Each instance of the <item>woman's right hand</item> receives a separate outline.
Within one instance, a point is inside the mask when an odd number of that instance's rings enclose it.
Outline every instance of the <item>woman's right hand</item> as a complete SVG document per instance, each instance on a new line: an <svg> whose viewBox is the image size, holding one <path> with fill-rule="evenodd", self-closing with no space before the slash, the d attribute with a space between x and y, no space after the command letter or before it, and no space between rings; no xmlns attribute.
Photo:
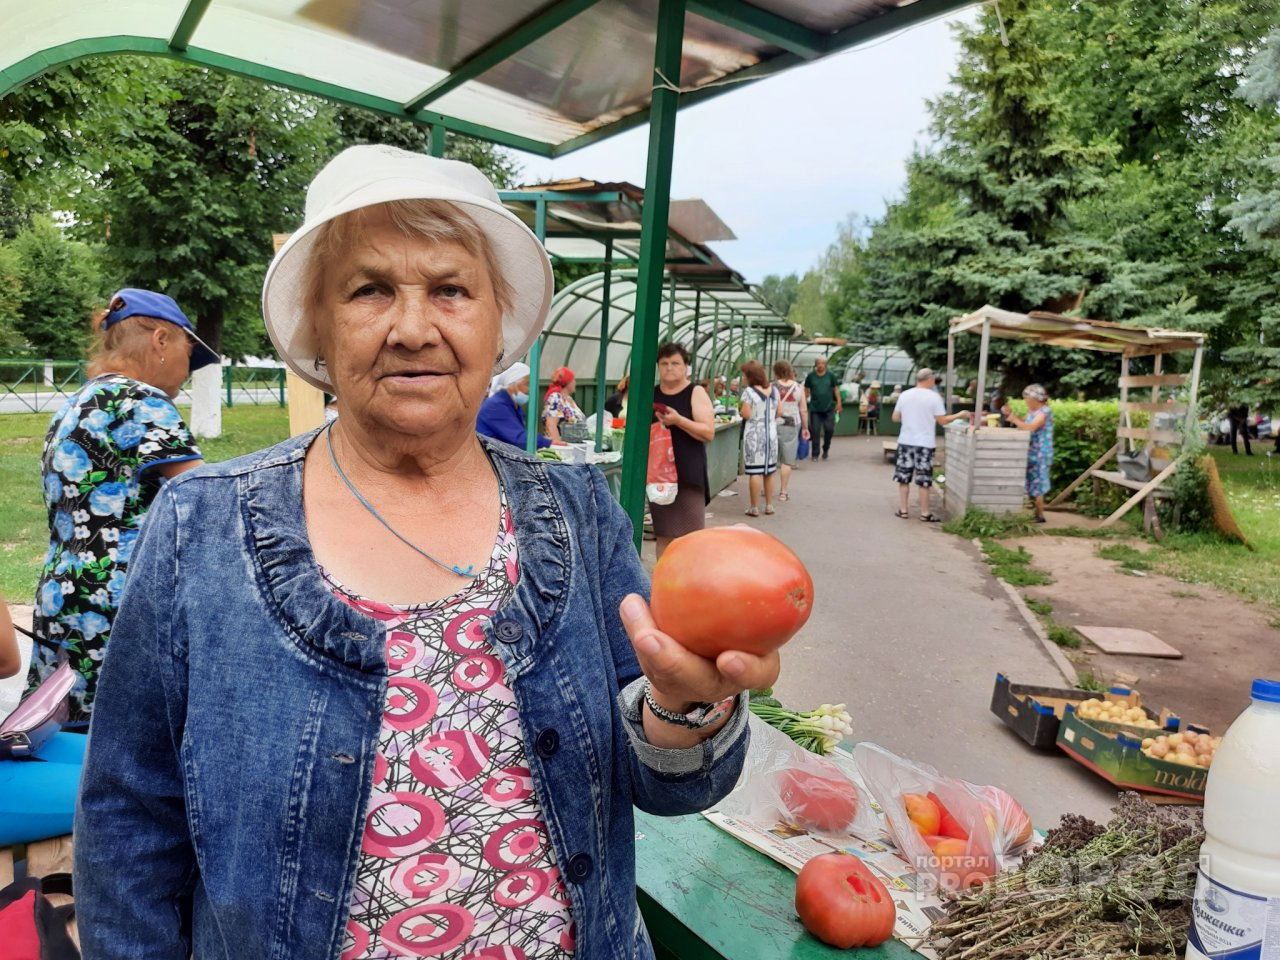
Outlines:
<svg viewBox="0 0 1280 960"><path fill-rule="evenodd" d="M676 711L690 703L715 702L750 689L770 688L778 677L780 662L777 651L761 656L742 651L724 651L713 661L693 653L658 628L648 605L639 594L629 594L620 605L621 620L632 642L642 670L650 682L655 698Z"/></svg>

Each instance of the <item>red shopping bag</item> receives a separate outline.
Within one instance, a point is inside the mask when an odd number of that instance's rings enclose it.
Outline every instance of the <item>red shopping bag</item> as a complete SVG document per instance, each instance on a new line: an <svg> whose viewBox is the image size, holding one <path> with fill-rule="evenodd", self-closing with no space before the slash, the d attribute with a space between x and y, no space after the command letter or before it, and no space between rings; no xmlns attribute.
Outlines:
<svg viewBox="0 0 1280 960"><path fill-rule="evenodd" d="M649 502L659 505L669 505L674 501L678 492L678 478L671 432L663 423L656 422L651 425L646 481L646 497Z"/></svg>
<svg viewBox="0 0 1280 960"><path fill-rule="evenodd" d="M660 422L656 422L651 425L646 484L678 483L678 476L675 461L672 435L670 429Z"/></svg>

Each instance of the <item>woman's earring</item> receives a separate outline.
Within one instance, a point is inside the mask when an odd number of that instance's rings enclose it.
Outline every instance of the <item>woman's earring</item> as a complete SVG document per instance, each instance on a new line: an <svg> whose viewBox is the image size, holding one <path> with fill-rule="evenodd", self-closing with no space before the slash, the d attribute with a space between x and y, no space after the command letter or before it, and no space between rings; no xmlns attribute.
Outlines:
<svg viewBox="0 0 1280 960"><path fill-rule="evenodd" d="M500 367L505 355L505 350L499 350L498 354L495 360L494 367L495 372L498 372L498 368Z"/></svg>

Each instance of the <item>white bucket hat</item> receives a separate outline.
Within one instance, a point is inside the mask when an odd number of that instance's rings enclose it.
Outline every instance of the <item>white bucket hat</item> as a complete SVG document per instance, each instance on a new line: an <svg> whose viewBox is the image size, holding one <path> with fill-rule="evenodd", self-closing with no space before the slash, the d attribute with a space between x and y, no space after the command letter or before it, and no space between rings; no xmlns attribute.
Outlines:
<svg viewBox="0 0 1280 960"><path fill-rule="evenodd" d="M320 226L354 210L393 201L423 199L444 200L460 205L484 233L513 295L512 306L502 314L503 356L495 371L502 371L524 356L542 330L553 294L553 273L544 247L521 220L503 206L491 182L471 164L421 155L386 145L364 145L347 148L326 165L308 187L303 224L278 251L265 276L262 303L266 329L278 353L294 373L323 391L334 392L326 366L316 364L319 345L304 306L306 265Z"/></svg>

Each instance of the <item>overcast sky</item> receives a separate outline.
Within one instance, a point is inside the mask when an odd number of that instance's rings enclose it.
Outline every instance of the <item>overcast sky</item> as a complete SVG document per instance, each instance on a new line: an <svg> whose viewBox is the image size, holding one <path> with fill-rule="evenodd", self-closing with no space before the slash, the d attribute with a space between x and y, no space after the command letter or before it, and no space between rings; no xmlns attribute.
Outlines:
<svg viewBox="0 0 1280 960"><path fill-rule="evenodd" d="M928 140L925 100L945 91L959 51L949 25L958 19L954 16L921 25L854 50L727 93L678 114L672 197L705 199L739 239L713 245L725 262L754 283L768 274L805 273L824 252L847 215L879 217L887 200L901 195L906 161L915 145ZM525 183L572 177L644 184L648 130L644 126L554 160L518 153ZM972 23L973 10L960 14Z"/></svg>

